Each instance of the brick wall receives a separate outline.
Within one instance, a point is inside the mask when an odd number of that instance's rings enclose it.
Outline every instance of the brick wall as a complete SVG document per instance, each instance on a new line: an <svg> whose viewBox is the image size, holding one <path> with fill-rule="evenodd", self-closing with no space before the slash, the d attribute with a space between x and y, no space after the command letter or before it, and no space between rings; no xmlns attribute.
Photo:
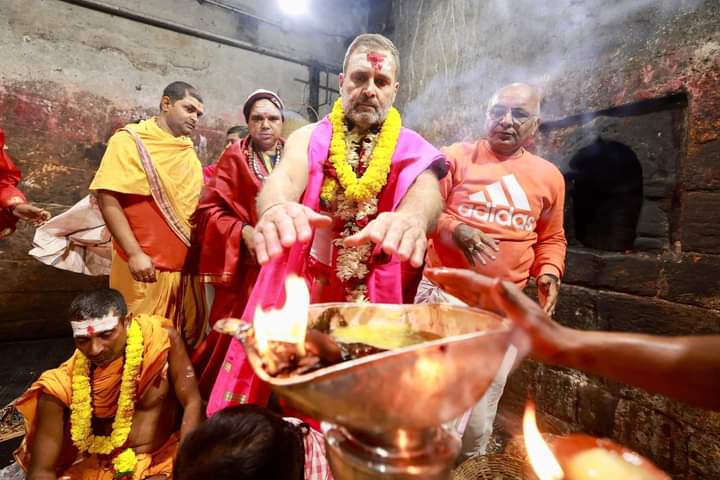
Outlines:
<svg viewBox="0 0 720 480"><path fill-rule="evenodd" d="M534 149L568 173L568 163L576 152L599 138L630 147L643 169L643 203L633 247L624 253L585 248L574 236L571 200L566 206L566 227L570 246L556 319L575 328L651 333L663 335L720 334L720 38L720 5L710 1L664 2L604 2L597 0L570 2L487 2L394 0L392 24L387 27L403 55L400 100L408 124L439 145L482 135L485 101L498 86L517 80L541 85L546 95L543 110L544 129ZM515 432L528 393L537 399L541 428L553 432L581 431L612 438L649 456L675 478L720 478L720 414L698 410L630 387L587 376L579 372L525 361L511 377L501 406L513 418Z"/></svg>

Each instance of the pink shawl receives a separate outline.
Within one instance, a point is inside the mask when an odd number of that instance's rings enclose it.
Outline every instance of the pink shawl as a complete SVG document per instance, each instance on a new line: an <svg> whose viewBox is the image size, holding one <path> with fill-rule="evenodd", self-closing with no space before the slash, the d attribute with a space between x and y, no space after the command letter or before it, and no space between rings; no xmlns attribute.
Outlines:
<svg viewBox="0 0 720 480"><path fill-rule="evenodd" d="M394 211L398 206L417 177L436 161L443 159L443 154L414 131L402 128L393 156L388 181L379 199L379 212ZM289 274L297 274L305 278L312 241L303 244L297 243L280 256L263 267L247 304L242 319L252 323L257 305L265 308L277 308L285 303L283 283ZM258 379L246 377L252 371L245 359L245 355L240 342L233 341L223 364L232 366L231 370L221 369L208 405L208 415L237 402L232 399L241 399L251 403L264 403L269 393L259 396ZM315 128L308 147L309 169L308 184L301 203L317 211L319 207L320 192L324 176L323 167L328 157L333 127L326 116ZM374 303L403 303L402 275L403 265L394 255L387 263L370 265L370 273L367 281L369 298ZM323 301L343 301L338 299L323 299Z"/></svg>

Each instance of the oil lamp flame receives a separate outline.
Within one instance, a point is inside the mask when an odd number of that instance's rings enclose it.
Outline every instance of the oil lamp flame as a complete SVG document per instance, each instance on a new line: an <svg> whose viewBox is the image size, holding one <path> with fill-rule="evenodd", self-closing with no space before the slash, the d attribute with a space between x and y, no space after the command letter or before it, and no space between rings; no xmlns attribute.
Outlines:
<svg viewBox="0 0 720 480"><path fill-rule="evenodd" d="M549 447L542 437L537 427L535 412L535 406L533 402L529 401L526 407L523 419L523 432L525 445L530 462L536 474L540 480L561 480L565 477L563 471Z"/></svg>
<svg viewBox="0 0 720 480"><path fill-rule="evenodd" d="M310 301L310 295L305 280L298 276L290 276L286 279L285 286L286 300L284 305L278 309L262 310L259 306L256 310L253 323L258 350L262 354L268 353L268 341L277 341L295 344L300 354L305 355L304 344L308 321L308 313Z"/></svg>

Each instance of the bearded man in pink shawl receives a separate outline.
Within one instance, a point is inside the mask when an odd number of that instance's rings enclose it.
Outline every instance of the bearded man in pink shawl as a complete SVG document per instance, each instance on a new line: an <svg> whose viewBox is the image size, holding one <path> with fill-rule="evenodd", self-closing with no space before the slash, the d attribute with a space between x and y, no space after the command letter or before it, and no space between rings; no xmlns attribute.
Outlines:
<svg viewBox="0 0 720 480"><path fill-rule="evenodd" d="M348 46L339 80L341 95L330 114L319 122L297 129L287 140L282 160L264 183L257 201L258 221L255 228L254 243L259 264L263 266L242 318L251 323L256 307L280 307L284 302L284 283L288 275L295 274L306 278L313 303L336 301L369 301L375 303L412 303L424 258L427 239L443 206L438 181L448 172L444 156L417 133L401 127L400 114L392 107L398 90L399 53L393 43L380 34L362 34ZM208 414L237 403L266 403L268 390L253 374L240 344L235 341L229 350L209 402Z"/></svg>

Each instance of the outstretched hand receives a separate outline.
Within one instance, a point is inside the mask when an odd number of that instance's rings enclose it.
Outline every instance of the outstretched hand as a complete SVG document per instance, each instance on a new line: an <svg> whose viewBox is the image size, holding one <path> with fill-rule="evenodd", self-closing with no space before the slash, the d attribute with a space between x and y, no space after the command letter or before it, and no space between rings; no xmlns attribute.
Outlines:
<svg viewBox="0 0 720 480"><path fill-rule="evenodd" d="M490 278L465 269L439 268L430 268L425 270L424 275L439 286L445 291L471 306L502 313L492 297L492 291L495 285L499 280Z"/></svg>
<svg viewBox="0 0 720 480"><path fill-rule="evenodd" d="M30 223L37 228L51 218L51 214L46 210L29 203L20 203L22 204L15 205L12 210L13 215L20 219Z"/></svg>
<svg viewBox="0 0 720 480"><path fill-rule="evenodd" d="M506 315L521 329L527 334L530 340L532 356L539 360L548 361L562 349L561 342L566 338L563 334L566 328L551 320L547 313L536 303L523 293L514 283L497 279L492 279L465 269L434 268L426 270L425 275L444 290L470 305L502 313Z"/></svg>
<svg viewBox="0 0 720 480"><path fill-rule="evenodd" d="M401 261L410 261L411 265L418 268L423 265L427 244L426 227L421 220L408 214L400 212L383 212L360 231L344 240L344 244L349 247L358 246L370 242L381 245L382 251L389 255L397 254Z"/></svg>
<svg viewBox="0 0 720 480"><path fill-rule="evenodd" d="M312 227L329 227L332 223L332 219L325 215L318 214L308 207L296 202L287 201L275 204L266 209L262 214L255 226L254 241L258 264L263 265L282 254L283 248L288 248L297 242L307 242L312 238Z"/></svg>

